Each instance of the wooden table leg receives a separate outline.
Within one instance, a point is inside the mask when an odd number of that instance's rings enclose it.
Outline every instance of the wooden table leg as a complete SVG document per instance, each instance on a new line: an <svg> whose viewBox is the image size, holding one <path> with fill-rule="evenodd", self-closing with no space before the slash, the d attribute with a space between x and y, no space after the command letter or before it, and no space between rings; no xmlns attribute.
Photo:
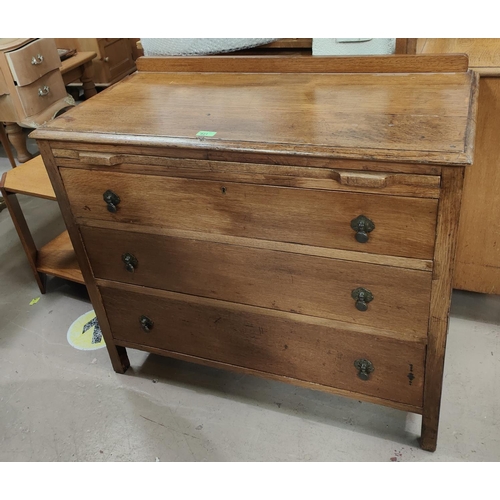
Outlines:
<svg viewBox="0 0 500 500"><path fill-rule="evenodd" d="M12 167L14 168L16 167L16 163L14 157L12 153L11 146L6 133L5 130L4 126L1 122L0 125L0 141L5 151L10 162Z"/></svg>
<svg viewBox="0 0 500 500"><path fill-rule="evenodd" d="M18 124L13 122L8 122L10 123L6 123L6 131L11 144L13 145L17 152L17 157L19 162L23 163L29 160L34 157L28 152L26 145L26 138L22 129Z"/></svg>
<svg viewBox="0 0 500 500"><path fill-rule="evenodd" d="M1 192L4 198L4 201L10 213L13 222L27 257L40 290L43 295L46 291L46 275L37 271L36 263L38 251L28 227L27 223L18 201L16 194L8 192L1 188Z"/></svg>
<svg viewBox="0 0 500 500"><path fill-rule="evenodd" d="M88 61L88 62L84 64L84 67L81 79L83 85L84 95L85 99L89 99L91 97L96 96L97 92L93 79L93 68L92 61Z"/></svg>

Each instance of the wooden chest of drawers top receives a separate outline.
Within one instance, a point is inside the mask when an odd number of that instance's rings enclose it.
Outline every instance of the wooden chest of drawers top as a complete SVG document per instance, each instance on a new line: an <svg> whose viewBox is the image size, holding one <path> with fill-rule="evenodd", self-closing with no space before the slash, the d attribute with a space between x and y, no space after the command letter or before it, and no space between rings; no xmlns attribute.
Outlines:
<svg viewBox="0 0 500 500"><path fill-rule="evenodd" d="M396 57L382 58L385 72L374 73L378 58L262 58L148 58L139 63L140 72L68 112L31 134L37 139L63 211L115 370L126 370L125 346L274 378L424 414L423 448L435 448L457 218L464 167L472 161L477 85L476 74L467 70L467 57Z"/></svg>
<svg viewBox="0 0 500 500"><path fill-rule="evenodd" d="M122 145L160 146L209 151L227 151L329 158L360 159L438 164L469 164L473 145L470 140L473 124L470 120L474 74L470 72L411 74L411 68L418 71L418 67L405 62L403 57L398 74L329 73L328 61L306 60L311 64L321 64L311 72L280 73L280 65L271 66L269 73L249 73L227 72L231 65L224 61L225 72L196 72L176 72L183 61L167 62L167 73L138 72L89 102L84 103L46 126L34 137ZM196 136L201 131L216 132L212 137Z"/></svg>

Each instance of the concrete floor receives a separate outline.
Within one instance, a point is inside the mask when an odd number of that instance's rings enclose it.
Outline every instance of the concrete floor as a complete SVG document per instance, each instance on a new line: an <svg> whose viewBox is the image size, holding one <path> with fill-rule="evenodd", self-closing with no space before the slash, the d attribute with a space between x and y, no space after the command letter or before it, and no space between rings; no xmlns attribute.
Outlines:
<svg viewBox="0 0 500 500"><path fill-rule="evenodd" d="M392 461L498 461L500 457L500 387L498 383L500 350L500 297L458 292L454 293L447 353L438 450L433 454L420 450L416 442L420 428L420 416L245 375L239 375L129 350L132 367L124 376L113 373L106 350L80 351L67 344L66 333L72 321L91 308L85 288L56 278L50 279L48 292L35 306L28 305L32 299L40 296L8 213L5 209L0 216L0 461ZM25 197L19 197L37 243L43 244L64 230L57 205L53 202ZM9 168L6 159L0 156L0 171Z"/></svg>

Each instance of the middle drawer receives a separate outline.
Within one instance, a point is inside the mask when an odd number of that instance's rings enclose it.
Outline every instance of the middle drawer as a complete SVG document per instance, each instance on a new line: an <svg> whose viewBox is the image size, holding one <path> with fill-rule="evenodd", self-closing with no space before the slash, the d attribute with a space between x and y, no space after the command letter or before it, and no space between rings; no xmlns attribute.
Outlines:
<svg viewBox="0 0 500 500"><path fill-rule="evenodd" d="M5 54L14 80L17 86L21 87L32 83L48 73L57 69L61 66L61 62L56 45L55 40L50 38L45 38L34 41L16 50L8 52Z"/></svg>
<svg viewBox="0 0 500 500"><path fill-rule="evenodd" d="M95 277L199 296L331 319L388 330L410 338L425 338L427 333L431 282L431 273L421 271L264 249L159 235L120 231L81 226L80 229Z"/></svg>

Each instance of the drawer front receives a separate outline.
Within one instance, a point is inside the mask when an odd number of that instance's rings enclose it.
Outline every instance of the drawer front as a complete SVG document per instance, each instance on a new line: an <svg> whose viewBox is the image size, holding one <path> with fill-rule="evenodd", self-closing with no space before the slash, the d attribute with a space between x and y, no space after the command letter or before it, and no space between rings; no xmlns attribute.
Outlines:
<svg viewBox="0 0 500 500"><path fill-rule="evenodd" d="M48 38L35 41L19 49L6 54L7 60L14 79L18 86L22 86L29 85L48 73L60 67L61 63L54 39Z"/></svg>
<svg viewBox="0 0 500 500"><path fill-rule="evenodd" d="M277 314L263 310L163 292L120 290L105 286L100 288L113 335L116 340L134 343L142 346L158 348L315 383L421 407L422 403L425 345L399 341L321 325L293 319L294 315ZM369 373L369 368L360 375L368 379L362 380L355 365L356 360L369 360L375 370Z"/></svg>
<svg viewBox="0 0 500 500"><path fill-rule="evenodd" d="M60 168L61 173L74 215L77 219L115 221L148 226L155 226L317 246L389 255L427 259L432 259L435 234L437 200L406 197L374 195L362 193L338 192L237 183L197 180L68 168ZM367 216L376 227L366 235L366 243L359 242L351 224L360 215ZM115 213L110 213L102 195L108 190L114 192L120 200Z"/></svg>
<svg viewBox="0 0 500 500"><path fill-rule="evenodd" d="M200 296L342 321L397 332L401 337L426 338L427 334L431 281L431 273L420 271L270 250L164 236L82 227L81 232L94 274L98 278L129 283ZM360 288L367 289L373 296L372 301L354 300L352 292Z"/></svg>
<svg viewBox="0 0 500 500"><path fill-rule="evenodd" d="M58 100L64 98L67 94L61 74L59 70L55 70L29 85L22 87L18 87L17 90L23 108L27 116L31 116L40 112Z"/></svg>

